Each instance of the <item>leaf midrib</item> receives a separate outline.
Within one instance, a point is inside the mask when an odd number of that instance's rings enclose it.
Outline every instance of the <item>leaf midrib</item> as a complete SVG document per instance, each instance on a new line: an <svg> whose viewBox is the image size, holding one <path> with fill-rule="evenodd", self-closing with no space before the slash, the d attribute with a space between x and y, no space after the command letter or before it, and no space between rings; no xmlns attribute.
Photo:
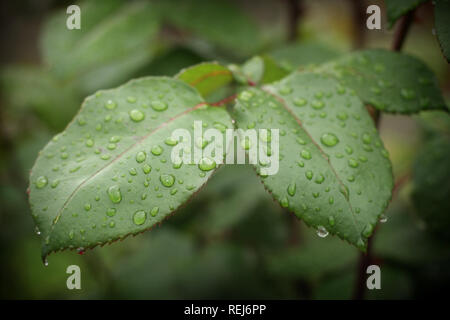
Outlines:
<svg viewBox="0 0 450 320"><path fill-rule="evenodd" d="M84 184L91 180L101 172L120 159L125 154L136 146L142 143L156 132L162 128L166 126L175 120L203 106L207 105L207 102L202 102L170 118L158 126L150 132L142 137L137 141L123 151L114 158L107 164L96 171L87 178L82 181L72 192L59 210L56 216L52 221L52 225L48 237L50 237L57 223L60 219L62 213L69 203Z"/></svg>
<svg viewBox="0 0 450 320"><path fill-rule="evenodd" d="M285 110L293 117L296 122L300 127L308 136L324 158L327 162L338 182L345 190L347 189L345 185L340 178L337 173L330 161L329 158L317 142L313 138L303 125L301 121L295 114L288 106L285 100L280 96L270 90L269 87L261 87L260 89L264 92L269 94L279 101ZM352 220L355 228L358 232L358 227L356 222L355 215L354 211L350 202L345 196L343 196L345 200L349 207L352 216Z"/></svg>

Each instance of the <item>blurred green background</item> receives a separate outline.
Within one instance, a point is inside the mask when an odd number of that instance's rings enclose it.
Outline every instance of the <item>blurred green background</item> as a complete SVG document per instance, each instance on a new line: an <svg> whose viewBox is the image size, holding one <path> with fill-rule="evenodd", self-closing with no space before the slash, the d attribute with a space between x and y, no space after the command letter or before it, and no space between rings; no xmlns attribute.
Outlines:
<svg viewBox="0 0 450 320"><path fill-rule="evenodd" d="M357 249L332 236L322 238L272 201L250 166L240 165L222 167L196 197L159 227L140 235L78 255L73 251L50 255L47 268L40 261L40 237L35 233L26 195L29 171L39 151L53 135L61 131L76 113L84 98L101 88L114 87L136 77L151 75L174 75L182 68L204 61L217 60L224 63L241 63L255 54L271 56L282 65L292 69L321 63L355 49L380 47L390 48L394 31L387 29L384 1L269 0L221 1L186 0L147 1L80 1L82 30L66 30L66 9L73 1L49 0L1 1L0 54L0 297L4 299L69 299L86 298L183 299L216 298L349 299L354 296L360 254ZM382 270L382 289L365 292L365 299L399 299L439 297L450 285L449 199L450 193L450 121L447 113L430 112L413 116L383 115L380 126L381 135L390 154L398 187L387 213L387 222L379 224L373 239L373 260ZM420 58L436 73L446 97L450 94L450 68L441 53L433 29L433 9L430 3L418 8L403 51ZM378 4L382 9L382 30L366 30L365 25L365 9L370 4ZM72 264L80 265L82 274L82 290L67 290L65 269Z"/></svg>

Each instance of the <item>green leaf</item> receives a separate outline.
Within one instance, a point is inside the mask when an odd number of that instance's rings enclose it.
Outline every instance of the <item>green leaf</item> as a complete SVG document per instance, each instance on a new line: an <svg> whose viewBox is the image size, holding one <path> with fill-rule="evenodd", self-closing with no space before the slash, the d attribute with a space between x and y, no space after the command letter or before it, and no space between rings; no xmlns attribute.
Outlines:
<svg viewBox="0 0 450 320"><path fill-rule="evenodd" d="M66 79L81 78L77 79L85 92L91 92L99 88L115 85L140 68L152 58L156 49L154 42L159 26L159 15L156 5L142 1L128 2L114 0L97 3L86 1L79 4L82 12L81 30L70 30L66 28L67 15L65 11L60 11L50 18L44 27L41 43L42 52L45 63L49 65L57 76Z"/></svg>
<svg viewBox="0 0 450 320"><path fill-rule="evenodd" d="M240 93L235 107L236 123L239 128L272 129L279 128L279 144L280 160L278 173L269 176L262 172L264 162L255 166L262 176L265 187L280 204L292 211L309 225L317 229L323 234L329 233L337 235L364 250L366 243L366 238L370 236L379 217L384 211L391 196L393 182L390 161L371 119L362 102L347 89L343 87L334 79L311 73L294 73L279 82L261 89L249 88Z"/></svg>
<svg viewBox="0 0 450 320"><path fill-rule="evenodd" d="M312 43L298 43L280 47L275 49L269 53L270 56L284 67L291 70L294 70L300 67L304 67L310 65L314 65L321 64L336 58L340 55L339 52L331 48L320 44Z"/></svg>
<svg viewBox="0 0 450 320"><path fill-rule="evenodd" d="M219 47L222 51L226 51L231 55L240 57L249 55L255 52L261 46L262 40L261 36L256 25L241 9L231 2L222 0L216 1L190 0L167 0L163 2L165 10L165 18L171 23L185 32L190 32L199 37L209 42L202 47L213 45Z"/></svg>
<svg viewBox="0 0 450 320"><path fill-rule="evenodd" d="M41 152L30 175L30 200L33 217L42 234L43 256L51 252L69 248L89 248L145 231L160 222L192 196L210 177L216 164L202 170L196 165L183 164L179 166L171 162L171 151L176 141L170 138L173 130L184 128L192 134L194 120L202 120L204 124L211 126L219 124L222 128L231 127L231 122L225 110L207 105L197 91L182 81L163 77L149 77L131 81L116 89L101 91L85 100L79 113L63 133L57 135Z"/></svg>
<svg viewBox="0 0 450 320"><path fill-rule="evenodd" d="M220 88L230 83L233 79L231 71L225 67L216 62L206 62L181 70L175 77L185 82L194 87L204 96L206 96Z"/></svg>
<svg viewBox="0 0 450 320"><path fill-rule="evenodd" d="M228 68L231 70L234 77L237 82L244 85L251 84L253 85L258 84L265 84L273 82L281 79L289 74L289 71L281 66L269 56L265 55L266 56L256 56L246 61L243 65L239 66L234 64L229 65Z"/></svg>
<svg viewBox="0 0 450 320"><path fill-rule="evenodd" d="M421 4L428 0L385 0L387 14L388 24L389 22L388 28L392 28L396 21L401 17Z"/></svg>
<svg viewBox="0 0 450 320"><path fill-rule="evenodd" d="M435 16L435 21L436 33L442 50L447 62L450 62L450 27L449 23L450 19L450 1L446 0L437 0L435 6L434 14Z"/></svg>
<svg viewBox="0 0 450 320"><path fill-rule="evenodd" d="M450 166L448 160L450 156L450 137L447 135L443 135L432 138L421 148L420 152L415 161L413 172L414 190L412 194L412 199L419 215L427 223L427 229L434 233L439 237L449 240L450 238L448 231L450 227L450 203L448 199L450 192Z"/></svg>
<svg viewBox="0 0 450 320"><path fill-rule="evenodd" d="M75 114L81 99L76 91L70 86L57 80L53 75L43 68L34 66L18 66L6 67L0 75L1 86L3 90L3 95L8 107L14 112L34 112L48 127L61 131Z"/></svg>
<svg viewBox="0 0 450 320"><path fill-rule="evenodd" d="M447 108L440 91L437 79L429 68L423 62L409 55L378 49L361 51L346 55L339 59L321 66L316 70L332 74L344 85L354 89L363 102L371 105L380 110L387 112L408 114L417 112L422 110L443 109Z"/></svg>

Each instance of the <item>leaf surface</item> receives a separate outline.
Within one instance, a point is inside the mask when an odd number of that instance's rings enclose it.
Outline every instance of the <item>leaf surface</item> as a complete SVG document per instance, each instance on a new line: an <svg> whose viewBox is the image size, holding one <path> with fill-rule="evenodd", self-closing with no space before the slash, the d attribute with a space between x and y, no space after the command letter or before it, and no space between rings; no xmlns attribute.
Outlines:
<svg viewBox="0 0 450 320"><path fill-rule="evenodd" d="M423 62L409 55L379 49L356 52L345 56L333 62L321 66L316 70L334 75L343 85L354 89L363 102L371 105L380 110L387 112L407 114L414 113L423 110L443 109L447 108L442 96L437 80L433 73Z"/></svg>
<svg viewBox="0 0 450 320"><path fill-rule="evenodd" d="M388 18L389 28L392 28L396 21L401 17L418 6L428 0L385 0L386 5L387 17Z"/></svg>
<svg viewBox="0 0 450 320"><path fill-rule="evenodd" d="M86 248L120 239L130 234L137 234L160 222L192 196L207 180L217 167L216 163L201 170L199 165L178 164L171 162L171 150L177 146L177 139L171 135L174 130L184 128L192 134L194 121L201 120L208 126L231 127L231 122L225 110L207 105L197 91L182 81L163 77L149 77L135 80L115 89L98 92L85 100L79 113L63 133L57 135L41 152L30 175L30 200L33 216L42 236L44 257L50 252L71 248Z"/></svg>
<svg viewBox="0 0 450 320"><path fill-rule="evenodd" d="M181 70L175 77L184 81L190 85L194 87L204 96L206 96L218 89L228 84L233 80L232 73L225 67L217 63L205 62L207 63L201 63L191 67Z"/></svg>
<svg viewBox="0 0 450 320"><path fill-rule="evenodd" d="M371 119L362 102L350 90L343 87L334 79L311 73L294 73L277 83L261 88L248 88L239 94L235 108L235 118L238 128L273 129L279 128L279 144L280 160L278 172L272 175L261 174L265 187L282 206L292 211L309 225L317 229L323 235L328 233L335 234L364 250L367 239L371 234L379 216L383 213L391 196L393 182L390 161ZM266 164L261 162L256 165L258 173ZM259 141L259 148L264 147Z"/></svg>
<svg viewBox="0 0 450 320"><path fill-rule="evenodd" d="M446 0L437 0L435 6L435 12L434 10L436 32L442 51L447 61L450 62L450 22L449 24L450 18L450 1Z"/></svg>

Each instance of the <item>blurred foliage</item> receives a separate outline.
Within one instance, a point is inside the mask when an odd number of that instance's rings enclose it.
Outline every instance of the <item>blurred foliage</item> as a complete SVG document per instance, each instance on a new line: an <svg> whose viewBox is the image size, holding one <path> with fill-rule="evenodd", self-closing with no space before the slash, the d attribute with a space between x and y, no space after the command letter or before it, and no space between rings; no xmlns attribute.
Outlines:
<svg viewBox="0 0 450 320"><path fill-rule="evenodd" d="M203 61L217 60L226 63L239 64L256 54L265 59L269 57L288 69L303 68L330 60L351 49L356 34L350 1L303 1L304 11L298 22L298 40L285 44L288 14L284 1L180 1L80 1L82 12L82 30L68 31L65 27L65 4L57 1L30 2L28 6L9 2L11 35L24 40L22 33L26 33L25 41L8 41L10 58L0 71L0 259L0 298L138 298L285 298L349 299L353 296L358 260L358 251L334 237L320 238L272 201L250 166L233 166L221 168L197 197L175 214L161 227L124 241L90 251L81 256L69 251L49 257L49 267L44 267L39 256L40 238L35 234L26 196L28 173L39 151L53 134L63 129L77 111L84 97L100 88L113 87L135 77L150 75L175 75L181 69ZM442 111L411 118L383 117L381 128L384 141L393 161L395 174L403 181L386 214L388 221L379 225L373 239L374 256L382 271L382 290L367 291L367 298L380 299L439 297L450 284L450 261L448 237L448 187L448 115ZM433 23L432 8L423 5L405 44L405 51L424 60L436 73L444 92L448 94L450 79L449 68L431 31ZM65 269L72 264L80 265L82 272L82 290L67 291ZM392 37L392 31L365 32L366 46L388 48ZM411 183L411 172L414 161L416 165ZM425 178L425 184L417 183L417 178ZM423 133L422 140L411 137ZM373 2L363 1L363 7Z"/></svg>

